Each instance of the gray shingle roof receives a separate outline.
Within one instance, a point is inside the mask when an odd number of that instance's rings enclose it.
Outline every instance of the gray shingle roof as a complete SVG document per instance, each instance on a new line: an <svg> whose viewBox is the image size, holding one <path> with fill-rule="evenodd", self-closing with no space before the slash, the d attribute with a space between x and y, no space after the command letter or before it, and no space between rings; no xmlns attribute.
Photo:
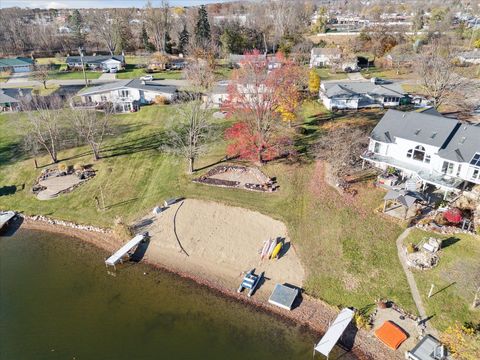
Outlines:
<svg viewBox="0 0 480 360"><path fill-rule="evenodd" d="M367 94L374 96L391 96L402 97L406 95L400 85L395 83L389 84L376 84L370 81L360 81L358 82L332 82L324 83L325 93L329 98L334 97L360 97Z"/></svg>
<svg viewBox="0 0 480 360"><path fill-rule="evenodd" d="M475 153L480 153L480 125L467 124L463 123L458 128L450 140L439 152L439 156L448 160L459 162L465 162L469 163L472 159Z"/></svg>
<svg viewBox="0 0 480 360"><path fill-rule="evenodd" d="M435 360L434 353L437 348L442 345L437 339L430 335L426 335L425 337L420 340L417 344L410 352L412 354L418 359L423 360Z"/></svg>
<svg viewBox="0 0 480 360"><path fill-rule="evenodd" d="M123 55L117 55L113 56L107 55L99 55L95 56L84 56L83 59L84 63L89 64L99 64L107 60L112 59L119 61L123 63L124 63L125 59ZM79 56L70 56L66 58L66 63L81 63L81 57Z"/></svg>
<svg viewBox="0 0 480 360"><path fill-rule="evenodd" d="M31 97L31 93L32 89L24 88L7 88L3 89L0 89L0 103L19 102L23 97L27 98Z"/></svg>
<svg viewBox="0 0 480 360"><path fill-rule="evenodd" d="M371 135L372 139L387 143L395 142L395 138L400 138L417 142L421 144L425 144L441 148L448 140L452 133L460 123L456 120L441 116L415 112L403 112L390 109L382 118L373 131Z"/></svg>
<svg viewBox="0 0 480 360"><path fill-rule="evenodd" d="M82 89L78 94L83 96L93 94L107 92L118 89L125 88L130 88L148 91L162 93L175 93L178 89L174 86L168 85L164 85L152 82L144 82L139 79L134 79L130 80L125 80L106 83L101 85Z"/></svg>

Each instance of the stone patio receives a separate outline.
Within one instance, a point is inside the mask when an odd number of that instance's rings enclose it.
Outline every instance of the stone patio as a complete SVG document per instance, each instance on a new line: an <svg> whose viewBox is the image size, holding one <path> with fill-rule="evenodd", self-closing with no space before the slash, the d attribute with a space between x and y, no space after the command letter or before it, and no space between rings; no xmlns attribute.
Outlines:
<svg viewBox="0 0 480 360"><path fill-rule="evenodd" d="M86 180L81 180L76 174L61 176L53 176L48 178L44 180L39 180L39 184L47 189L40 191L37 195L37 199L42 200L49 200L57 196L61 193L77 185Z"/></svg>

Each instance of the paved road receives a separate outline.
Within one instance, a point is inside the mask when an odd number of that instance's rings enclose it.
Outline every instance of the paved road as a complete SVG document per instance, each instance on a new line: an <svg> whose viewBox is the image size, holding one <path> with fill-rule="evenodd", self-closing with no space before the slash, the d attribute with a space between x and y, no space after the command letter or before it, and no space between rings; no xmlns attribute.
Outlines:
<svg viewBox="0 0 480 360"><path fill-rule="evenodd" d="M425 309L423 305L422 299L415 280L413 274L409 268L406 262L406 254L405 250L403 246L404 241L408 236L413 228L407 228L397 239L396 241L398 256L406 276L411 292L414 301L421 319L427 319L427 314ZM436 330L428 320L425 324L427 332L438 338L438 334Z"/></svg>

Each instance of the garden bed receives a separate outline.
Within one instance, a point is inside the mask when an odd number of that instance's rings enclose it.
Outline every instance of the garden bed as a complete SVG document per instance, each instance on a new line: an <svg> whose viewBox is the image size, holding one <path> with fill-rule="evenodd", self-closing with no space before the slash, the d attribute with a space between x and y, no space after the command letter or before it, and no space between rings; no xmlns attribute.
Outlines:
<svg viewBox="0 0 480 360"><path fill-rule="evenodd" d="M278 187L275 180L268 177L256 168L234 165L220 165L211 169L204 175L193 180L194 182L209 185L231 188L239 188L253 191L270 192L276 191Z"/></svg>

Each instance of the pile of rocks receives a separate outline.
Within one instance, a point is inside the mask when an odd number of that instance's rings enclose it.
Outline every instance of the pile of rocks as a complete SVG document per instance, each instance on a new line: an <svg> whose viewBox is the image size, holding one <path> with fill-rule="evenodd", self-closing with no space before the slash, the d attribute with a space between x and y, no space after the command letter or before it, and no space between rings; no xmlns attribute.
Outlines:
<svg viewBox="0 0 480 360"><path fill-rule="evenodd" d="M413 253L407 254L406 259L407 265L418 270L427 270L432 268L438 265L439 257L436 253L432 253L424 251L418 251Z"/></svg>
<svg viewBox="0 0 480 360"><path fill-rule="evenodd" d="M53 219L40 215L29 216L21 214L18 215L25 219L32 221L43 222L52 225L58 225L74 229L82 230L100 233L110 233L111 231L110 229L106 229L88 225L83 225L65 221L61 220Z"/></svg>

